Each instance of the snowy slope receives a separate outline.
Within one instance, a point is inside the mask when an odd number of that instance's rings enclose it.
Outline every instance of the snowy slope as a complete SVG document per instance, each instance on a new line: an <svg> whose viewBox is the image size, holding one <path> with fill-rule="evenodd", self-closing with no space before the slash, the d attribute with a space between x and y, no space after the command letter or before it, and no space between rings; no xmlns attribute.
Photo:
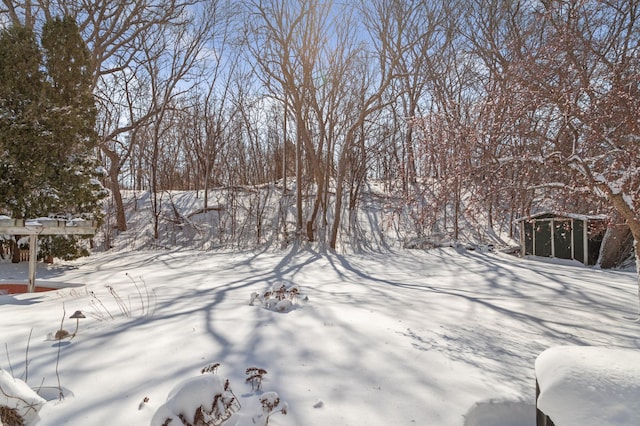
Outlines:
<svg viewBox="0 0 640 426"><path fill-rule="evenodd" d="M100 250L106 245L115 250L186 248L202 250L242 250L268 247L279 248L285 247L291 242L282 235L286 232L290 237L295 233L296 221L294 193L290 192L283 200L281 185L264 185L260 187L219 188L211 190L208 201L208 209L204 210L204 198L202 192L186 191L164 191L157 196L158 208L158 239L154 239L154 228L151 195L146 191L123 191L128 228L127 232L119 233L114 229L113 206L107 206L106 226L99 230L96 240L96 248ZM452 219L438 224L439 233L435 234L415 216L420 212L430 210L422 206L410 206L400 197L384 192L373 182L363 192L356 215L350 220L345 212L337 244L340 252L397 249L427 241L448 246L453 240ZM474 212L474 219L461 213L459 241L465 243L491 243L497 247L519 245L504 233L487 229L486 220ZM316 240L327 241L329 229L316 229ZM312 202L303 206L305 219L311 216ZM333 209L331 201L327 215L330 225L333 220ZM508 223L502 223L503 227L508 230ZM105 229L109 231L109 236L105 235Z"/></svg>

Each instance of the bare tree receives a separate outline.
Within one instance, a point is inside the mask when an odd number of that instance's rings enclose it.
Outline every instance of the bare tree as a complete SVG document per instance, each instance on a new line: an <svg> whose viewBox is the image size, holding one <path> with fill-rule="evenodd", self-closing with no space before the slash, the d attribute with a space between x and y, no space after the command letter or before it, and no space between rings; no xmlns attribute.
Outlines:
<svg viewBox="0 0 640 426"><path fill-rule="evenodd" d="M640 105L640 57L638 49L640 40L639 5L635 1L615 2L581 1L543 1L539 3L519 2L517 11L520 19L511 21L506 45L494 48L494 55L508 54L509 61L504 63L503 75L508 79L509 89L502 97L513 111L520 111L511 123L527 124L520 135L526 137L528 150L519 161L543 169L547 188L562 188L568 193L580 193L602 198L626 220L634 237L637 264L640 268L640 217L638 213L640 178L637 165L640 158L640 126L637 119L637 112Z"/></svg>
<svg viewBox="0 0 640 426"><path fill-rule="evenodd" d="M249 6L250 25L248 29L251 36L249 43L250 50L260 69L258 76L270 91L272 97L281 101L292 118L291 123L295 130L296 138L296 233L299 237L304 232L303 191L303 178L306 166L316 185L316 199L311 219L307 221L306 233L308 240L315 240L313 229L318 210L321 205L326 205L323 190L328 169L324 161L325 141L322 134L315 135L324 131L322 124L318 124L319 117L313 107L318 101L319 88L322 84L323 62L322 52L329 40L328 23L329 11L333 3L314 0L275 0L270 2L252 2Z"/></svg>
<svg viewBox="0 0 640 426"><path fill-rule="evenodd" d="M147 147L149 154L148 160L150 168L149 180L152 197L152 207L154 222L154 238L159 238L159 218L161 211L161 188L158 174L163 140L174 124L172 109L179 108L178 99L192 88L188 82L196 80L189 78L192 73L198 74L198 60L210 31L209 11L205 8L203 14L198 16L186 25L171 28L174 31L167 31L150 34L141 42L141 50L144 56L143 66L147 68L145 73L150 76L150 90L152 118L147 127Z"/></svg>
<svg viewBox="0 0 640 426"><path fill-rule="evenodd" d="M5 8L1 13L12 23L38 29L45 20L60 15L74 16L91 52L95 90L100 110L101 147L107 159L110 183L116 206L117 229L126 230L126 221L120 193L120 173L132 152L135 139L131 134L134 129L148 121L155 113L136 103L138 99L136 91L142 90L148 77L139 73L144 69L140 63L145 59L139 43L146 38L169 27L182 25L191 7L201 2L197 0L136 0L132 3L115 0L56 0L52 1L36 0L17 1L13 0L2 0Z"/></svg>
<svg viewBox="0 0 640 426"><path fill-rule="evenodd" d="M446 49L452 42L456 20L452 12L455 2L425 1L404 1L395 3L394 15L399 19L403 19L406 29L400 33L398 41L406 46L404 54L398 59L397 79L393 83L393 90L398 92L398 110L394 116L403 131L402 136L402 179L403 191L407 193L409 184L415 185L417 177L414 130L413 121L427 111L433 101L434 81L438 76L438 65Z"/></svg>
<svg viewBox="0 0 640 426"><path fill-rule="evenodd" d="M242 75L239 71L240 51L233 48L235 41L232 36L235 28L232 18L234 14L239 12L239 8L226 3L218 12L209 14L212 20L212 32L207 43L207 47L213 56L208 62L208 72L205 78L206 93L203 100L203 111L202 120L204 127L204 143L198 146L198 152L203 172L203 187L204 205L205 211L209 206L209 200L208 196L212 178L212 173L218 159L218 155L224 147L228 126L238 108L230 108L232 84Z"/></svg>

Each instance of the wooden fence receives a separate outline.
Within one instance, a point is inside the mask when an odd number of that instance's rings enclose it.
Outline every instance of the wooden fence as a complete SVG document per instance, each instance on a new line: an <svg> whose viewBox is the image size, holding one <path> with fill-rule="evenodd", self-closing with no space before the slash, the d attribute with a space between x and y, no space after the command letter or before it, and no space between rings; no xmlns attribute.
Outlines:
<svg viewBox="0 0 640 426"><path fill-rule="evenodd" d="M1 244L0 247L0 253L2 258L11 260L12 256L11 249L9 245L5 244ZM29 249L20 249L20 262L28 262L29 260Z"/></svg>

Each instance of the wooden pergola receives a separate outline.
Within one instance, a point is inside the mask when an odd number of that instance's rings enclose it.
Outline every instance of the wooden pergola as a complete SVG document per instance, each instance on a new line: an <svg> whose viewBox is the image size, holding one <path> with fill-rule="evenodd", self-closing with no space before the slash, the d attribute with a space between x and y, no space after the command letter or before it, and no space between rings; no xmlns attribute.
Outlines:
<svg viewBox="0 0 640 426"><path fill-rule="evenodd" d="M35 292L36 261L37 259L37 240L38 236L53 235L81 235L88 236L95 235L97 224L94 220L75 219L67 220L63 220L54 218L22 219L13 219L5 217L0 217L0 235L25 236L29 236L29 270L27 292Z"/></svg>

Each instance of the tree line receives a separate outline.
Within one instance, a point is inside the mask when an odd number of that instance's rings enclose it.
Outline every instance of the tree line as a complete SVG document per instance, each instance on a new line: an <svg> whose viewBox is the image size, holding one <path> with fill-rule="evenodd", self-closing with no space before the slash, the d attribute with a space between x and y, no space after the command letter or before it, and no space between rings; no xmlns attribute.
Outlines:
<svg viewBox="0 0 640 426"><path fill-rule="evenodd" d="M543 205L580 213L606 213L630 226L636 241L640 241L639 190L638 1L577 0L374 0L346 2L311 0L137 0L126 2L111 0L2 0L0 23L6 28L25 28L44 35L46 23L57 17L72 17L87 48L88 87L95 99L95 155L107 172L101 181L111 192L116 233L127 229L122 189L150 190L156 238L167 190L194 190L203 198L206 210L211 189L279 184L278 191L293 213L294 237L335 247L353 231L367 184L373 179L384 184L391 206L411 216L410 233L420 236L443 232L457 239L464 219L483 217L491 230L512 229L513 220Z"/></svg>

